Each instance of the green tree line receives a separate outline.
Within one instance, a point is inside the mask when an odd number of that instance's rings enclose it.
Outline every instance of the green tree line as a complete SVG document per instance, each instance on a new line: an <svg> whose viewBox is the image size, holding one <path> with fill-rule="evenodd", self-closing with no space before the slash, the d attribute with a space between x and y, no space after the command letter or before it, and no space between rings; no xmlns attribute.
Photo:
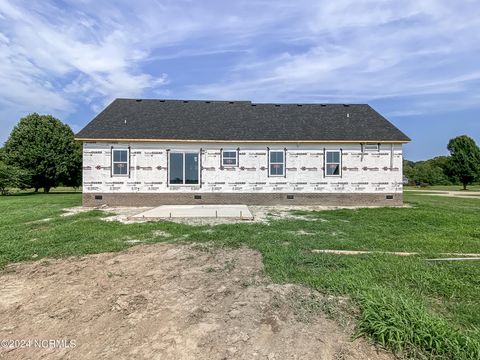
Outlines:
<svg viewBox="0 0 480 360"><path fill-rule="evenodd" d="M446 147L450 151L450 156L439 156L428 160L415 162L404 159L403 169L403 173L410 185L449 185L462 184L464 189L469 185L480 180L480 149L472 138L464 135L451 139Z"/></svg>
<svg viewBox="0 0 480 360"><path fill-rule="evenodd" d="M12 131L3 148L0 148L0 193L5 196L11 188L42 190L47 193L53 188L60 186L80 187L81 183L82 148L80 143L74 140L74 134L70 127L52 116L33 113L21 119ZM480 149L470 137L463 135L450 140L447 147L451 155L435 157L429 160L415 162L404 160L404 174L410 185L439 185L462 184L466 190L466 186L480 180Z"/></svg>

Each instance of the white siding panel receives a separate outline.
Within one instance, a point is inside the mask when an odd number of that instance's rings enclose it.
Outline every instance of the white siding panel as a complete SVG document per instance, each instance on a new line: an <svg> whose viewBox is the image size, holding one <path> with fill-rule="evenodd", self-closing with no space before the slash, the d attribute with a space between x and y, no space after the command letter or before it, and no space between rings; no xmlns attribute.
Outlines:
<svg viewBox="0 0 480 360"><path fill-rule="evenodd" d="M379 151L368 151L361 154L361 144L240 144L233 146L229 144L190 144L142 143L138 142L126 143L91 143L85 142L83 148L83 192L88 193L98 192L109 193L146 193L169 192L281 192L285 193L306 192L311 193L319 192L330 193L334 192L355 193L394 193L402 191L402 144L382 144ZM202 186L183 186L167 185L167 149L174 150L198 151L202 149L201 159L203 169L201 172ZM131 169L129 177L111 176L111 146L115 148L131 148ZM268 167L267 146L272 150L280 150L287 149L286 162L286 177L268 177ZM324 176L324 168L323 149L330 150L342 149L342 177ZM231 149L240 147L237 167L221 167L220 158L220 148Z"/></svg>

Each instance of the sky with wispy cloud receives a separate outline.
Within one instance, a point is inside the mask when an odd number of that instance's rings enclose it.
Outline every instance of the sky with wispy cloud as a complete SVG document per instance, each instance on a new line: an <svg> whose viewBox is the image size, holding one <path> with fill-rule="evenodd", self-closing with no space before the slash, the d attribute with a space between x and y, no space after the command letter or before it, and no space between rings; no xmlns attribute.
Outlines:
<svg viewBox="0 0 480 360"><path fill-rule="evenodd" d="M447 141L456 135L467 134L480 143L480 3L475 0L444 1L440 0L345 0L311 1L295 0L209 1L159 0L111 1L89 0L43 1L0 0L0 144L5 140L20 117L32 112L53 114L78 131L111 101L117 97L181 99L222 99L267 102L369 103L411 137L413 141L406 148L406 158L417 160L445 154Z"/></svg>

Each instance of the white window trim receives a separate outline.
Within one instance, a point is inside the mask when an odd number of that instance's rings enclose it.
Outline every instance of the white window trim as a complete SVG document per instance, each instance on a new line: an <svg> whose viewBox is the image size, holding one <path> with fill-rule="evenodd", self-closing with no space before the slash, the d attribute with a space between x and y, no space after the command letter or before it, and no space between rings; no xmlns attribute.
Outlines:
<svg viewBox="0 0 480 360"><path fill-rule="evenodd" d="M130 156L129 149L127 148L112 148L111 155L111 162L112 172L111 170L112 177L129 177L130 175ZM114 152L116 151L126 151L127 153L127 162L126 160L127 166L127 173L125 174L115 174L114 171L114 164L117 163L126 163L123 161L114 161Z"/></svg>
<svg viewBox="0 0 480 360"><path fill-rule="evenodd" d="M341 177L342 175L342 152L339 148L338 150L326 150L325 153L325 160L324 158L325 164L325 176L328 177ZM339 166L339 174L337 175L329 175L327 171L327 168L328 164L338 164ZM334 153L337 152L339 153L339 163L334 162L330 162L330 163L327 161L328 157L328 153Z"/></svg>
<svg viewBox="0 0 480 360"><path fill-rule="evenodd" d="M221 150L222 166L225 167L237 167L238 165L238 159L239 155L237 149L223 149ZM224 152L231 152L235 153L235 164L225 164L224 161ZM233 158L229 158L227 159L231 159Z"/></svg>
<svg viewBox="0 0 480 360"><path fill-rule="evenodd" d="M168 174L168 182L169 186L178 187L184 187L189 186L187 187L196 186L200 186L200 151L177 150L176 150L173 150L169 151L169 159ZM185 155L188 154L196 154L198 157L198 173L197 177L198 179L198 183L194 184L186 184L185 181ZM181 184L173 183L169 182L171 181L170 173L171 169L171 156L172 152L174 154L183 154L183 183Z"/></svg>
<svg viewBox="0 0 480 360"><path fill-rule="evenodd" d="M268 169L269 177L284 177L286 168L285 170L286 163L285 154L285 150L270 150L268 156ZM271 165L274 164L281 164L283 165L282 168L283 169L282 174L272 174L271 171ZM274 153L278 153L278 152L282 153L283 157L283 162L271 162L271 154Z"/></svg>

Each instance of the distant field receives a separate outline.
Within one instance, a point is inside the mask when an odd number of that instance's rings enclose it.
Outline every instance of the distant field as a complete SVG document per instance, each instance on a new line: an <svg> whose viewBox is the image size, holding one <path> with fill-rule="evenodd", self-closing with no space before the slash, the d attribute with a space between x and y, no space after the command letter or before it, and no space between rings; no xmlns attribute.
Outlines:
<svg viewBox="0 0 480 360"><path fill-rule="evenodd" d="M358 321L358 332L395 351L415 357L451 359L480 359L480 261L428 263L425 258L437 257L444 252L480 253L480 200L428 196L407 192L404 198L411 208L378 208L349 210L294 212L292 219L272 219L269 224L246 223L210 226L192 226L168 222L133 224L128 225L100 220L105 214L97 210L66 217L61 216L62 208L81 205L81 193L67 193L22 194L0 198L0 268L11 262L121 250L131 246L127 241L134 239L144 243L167 241L209 242L224 247L248 246L261 252L266 272L275 282L304 284L328 294L349 296L359 308ZM383 254L360 255L356 256L312 253L315 249L364 250L420 252L419 256L402 257Z"/></svg>
<svg viewBox="0 0 480 360"><path fill-rule="evenodd" d="M421 187L413 186L405 186L404 189L407 190L432 190L453 191L464 191L462 185L436 185L432 186ZM470 185L468 186L466 191L480 191L480 185L476 184L474 185Z"/></svg>

